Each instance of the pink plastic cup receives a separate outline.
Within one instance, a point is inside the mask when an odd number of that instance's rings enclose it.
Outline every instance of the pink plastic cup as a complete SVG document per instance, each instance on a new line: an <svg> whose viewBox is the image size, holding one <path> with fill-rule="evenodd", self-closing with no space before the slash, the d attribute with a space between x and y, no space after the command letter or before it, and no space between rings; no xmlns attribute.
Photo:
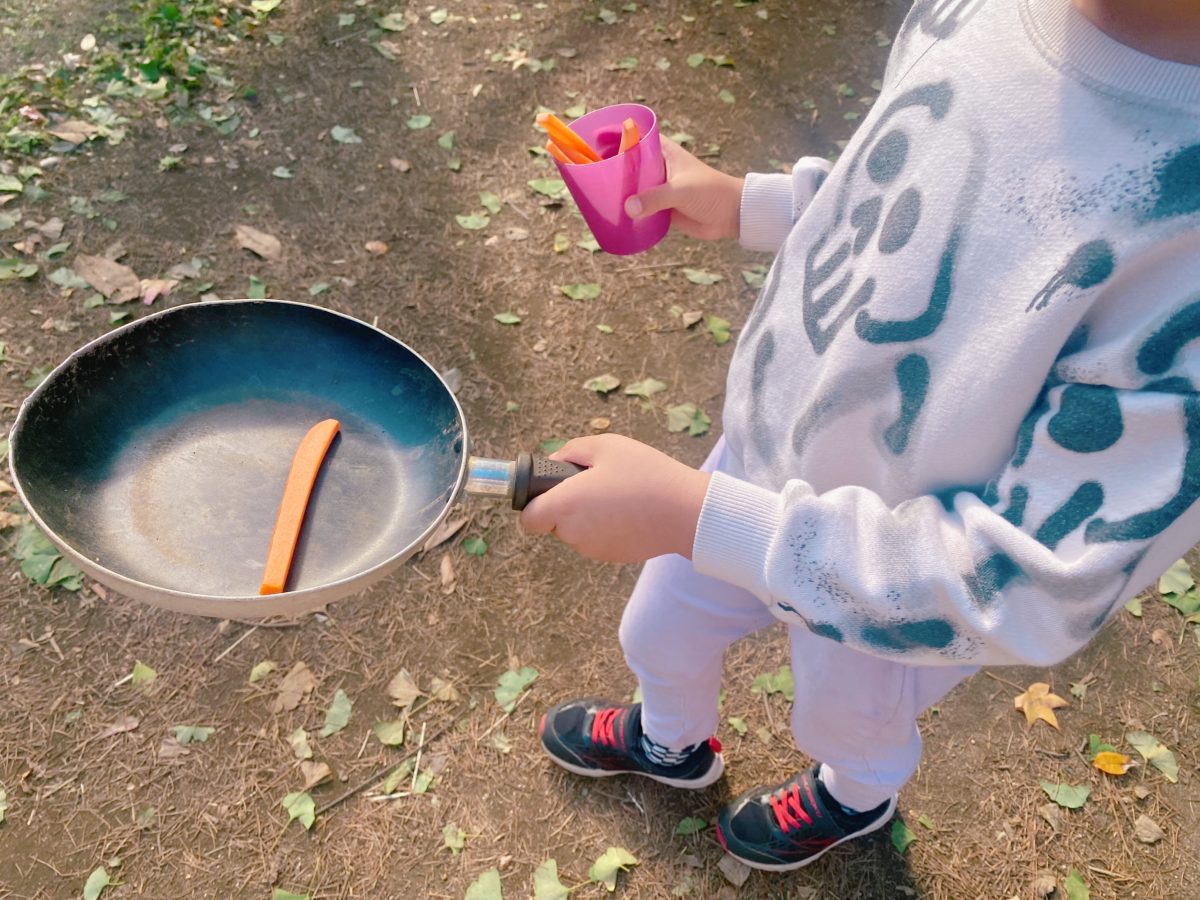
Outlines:
<svg viewBox="0 0 1200 900"><path fill-rule="evenodd" d="M631 219L625 212L624 206L627 199L665 182L666 176L656 115L650 108L638 104L620 104L596 110L572 122L569 127L584 139L603 158L600 162L581 165L557 164L561 175L600 247L610 254L627 255L644 251L656 245L667 234L670 224L670 210L665 210L637 220ZM618 155L623 122L631 117L637 124L641 137L637 147Z"/></svg>

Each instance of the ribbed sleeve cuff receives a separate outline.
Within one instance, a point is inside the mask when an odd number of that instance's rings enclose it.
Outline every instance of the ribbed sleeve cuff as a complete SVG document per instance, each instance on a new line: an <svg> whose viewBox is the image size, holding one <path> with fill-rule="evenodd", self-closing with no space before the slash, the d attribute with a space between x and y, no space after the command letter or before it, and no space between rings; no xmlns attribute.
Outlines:
<svg viewBox="0 0 1200 900"><path fill-rule="evenodd" d="M736 585L761 595L766 583L765 575L767 556L772 538L778 533L782 522L782 499L780 495L720 472L715 472L711 478L699 519L693 546L693 566L698 572Z"/></svg>
<svg viewBox="0 0 1200 900"><path fill-rule="evenodd" d="M793 182L791 175L750 173L746 176L740 204L740 244L748 250L777 251L790 231L794 222Z"/></svg>

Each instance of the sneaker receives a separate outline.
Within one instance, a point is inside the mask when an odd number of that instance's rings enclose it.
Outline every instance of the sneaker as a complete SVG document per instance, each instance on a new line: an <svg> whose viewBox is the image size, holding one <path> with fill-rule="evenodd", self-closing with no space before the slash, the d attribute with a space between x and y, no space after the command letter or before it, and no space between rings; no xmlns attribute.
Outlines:
<svg viewBox="0 0 1200 900"><path fill-rule="evenodd" d="M615 705L603 700L579 699L560 704L544 714L539 725L539 735L546 751L557 764L575 774L592 777L607 777L622 774L638 774L671 786L689 789L702 789L719 780L724 768L720 745L714 737L701 744L681 763L671 766L658 765L647 757L642 747L641 704Z"/></svg>
<svg viewBox="0 0 1200 900"><path fill-rule="evenodd" d="M719 816L717 830L718 839L727 852L752 868L771 871L794 870L813 862L834 847L882 828L891 818L896 808L896 797L891 798L871 811L847 814L818 781L819 766L814 766L774 788L758 788L743 795L725 807Z"/></svg>

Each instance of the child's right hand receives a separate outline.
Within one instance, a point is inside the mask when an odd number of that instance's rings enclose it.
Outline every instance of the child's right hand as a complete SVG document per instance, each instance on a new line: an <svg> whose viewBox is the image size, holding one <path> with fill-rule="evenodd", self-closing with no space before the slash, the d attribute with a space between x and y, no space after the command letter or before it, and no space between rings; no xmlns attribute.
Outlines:
<svg viewBox="0 0 1200 900"><path fill-rule="evenodd" d="M690 236L706 240L740 237L740 205L744 179L724 174L702 162L670 139L662 136L661 141L667 174L667 182L626 200L626 212L633 219L641 218L668 208L672 211L671 226Z"/></svg>

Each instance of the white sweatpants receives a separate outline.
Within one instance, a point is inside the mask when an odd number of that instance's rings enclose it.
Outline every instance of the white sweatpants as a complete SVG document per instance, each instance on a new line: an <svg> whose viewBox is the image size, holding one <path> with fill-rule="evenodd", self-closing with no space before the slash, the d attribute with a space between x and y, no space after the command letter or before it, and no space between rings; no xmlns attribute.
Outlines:
<svg viewBox="0 0 1200 900"><path fill-rule="evenodd" d="M964 666L918 667L864 654L794 625L789 630L795 691L791 722L798 749L823 764L823 782L839 803L861 810L871 809L896 793L918 767L922 743L915 719L978 667ZM725 582L695 573L690 561L676 554L648 560L626 606L620 628L620 641L628 664L639 680L643 698L642 724L648 736L662 745L677 749L705 740L716 732L724 650L733 642L777 621L756 596ZM725 446L720 440L703 467L707 472L719 467Z"/></svg>

